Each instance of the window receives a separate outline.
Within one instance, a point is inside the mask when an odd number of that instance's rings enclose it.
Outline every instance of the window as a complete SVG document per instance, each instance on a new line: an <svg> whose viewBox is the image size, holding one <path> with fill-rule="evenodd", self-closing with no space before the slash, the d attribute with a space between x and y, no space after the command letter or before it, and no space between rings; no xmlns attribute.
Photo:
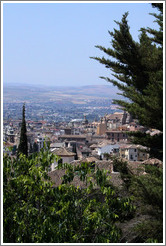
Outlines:
<svg viewBox="0 0 166 246"><path fill-rule="evenodd" d="M134 152L136 152L136 149L134 149Z"/></svg>
<svg viewBox="0 0 166 246"><path fill-rule="evenodd" d="M130 159L132 160L133 159L133 155L130 155Z"/></svg>

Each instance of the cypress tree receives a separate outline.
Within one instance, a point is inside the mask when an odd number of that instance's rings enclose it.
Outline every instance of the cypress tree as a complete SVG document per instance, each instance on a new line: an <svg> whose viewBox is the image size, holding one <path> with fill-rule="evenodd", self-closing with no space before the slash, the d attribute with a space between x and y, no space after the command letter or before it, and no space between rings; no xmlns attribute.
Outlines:
<svg viewBox="0 0 166 246"><path fill-rule="evenodd" d="M106 48L102 46L95 46L109 56L110 58L90 57L105 65L106 68L110 69L112 77L99 77L118 87L121 93L118 93L129 100L114 100L114 103L119 105L123 109L129 112L134 118L138 119L140 124L149 128L161 130L161 133L163 129L163 3L157 3L151 5L159 10L159 14L152 14L159 26L159 30L155 30L150 28L142 28L140 31L139 42L135 42L131 34L127 19L128 13L125 13L122 18L121 22L115 21L115 22L119 27L119 29L114 29L114 31L109 33L111 37L111 48ZM139 134L139 136L143 141L147 143L147 146L155 149L156 156L162 158L162 144L158 150L159 146L155 146L155 141L151 141L152 139L147 135L149 142L145 140L146 136ZM161 142L162 136L162 132L159 137Z"/></svg>
<svg viewBox="0 0 166 246"><path fill-rule="evenodd" d="M72 152L76 154L75 156L75 160L78 160L77 150L76 143L73 144Z"/></svg>
<svg viewBox="0 0 166 246"><path fill-rule="evenodd" d="M27 156L28 154L28 147L27 140L27 136L26 132L27 132L26 128L25 113L25 104L23 104L22 117L21 133L20 136L20 143L18 147L18 154L22 153Z"/></svg>
<svg viewBox="0 0 166 246"><path fill-rule="evenodd" d="M160 134L152 136L149 134L145 134L140 132L132 133L133 138L131 139L136 143L141 144L151 148L150 155L162 159L163 141L162 130L163 132L163 3L153 3L152 7L157 8L159 12L156 14L152 13L160 29L156 30L149 28L141 28L138 43L134 40L131 34L127 19L128 13L125 13L122 18L121 22L115 22L120 27L109 33L111 37L111 48L107 48L100 46L95 46L106 54L109 58L91 57L94 59L105 65L106 68L110 69L112 77L100 77L116 86L117 86L121 93L127 100L114 100L114 102L127 111L135 118L138 119L140 124L148 128L152 129L152 128L160 130ZM131 175L128 171L128 166L119 170L126 186L128 192L132 195L134 194L137 208L137 220L142 217L142 221L137 224L136 228L131 220L131 226L129 230L134 231L134 236L131 240L130 235L127 235L124 241L139 243L154 243L163 242L163 177L162 168L153 167L148 171L146 170L147 175L139 175L141 176ZM120 169L120 163L123 168L124 164L119 161L118 164L118 168ZM142 216L148 215L147 219Z"/></svg>

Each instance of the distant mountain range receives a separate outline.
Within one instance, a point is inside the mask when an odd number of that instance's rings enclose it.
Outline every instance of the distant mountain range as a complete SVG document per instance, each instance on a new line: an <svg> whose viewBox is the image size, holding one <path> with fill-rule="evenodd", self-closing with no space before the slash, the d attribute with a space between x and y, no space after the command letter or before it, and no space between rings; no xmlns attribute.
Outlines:
<svg viewBox="0 0 166 246"><path fill-rule="evenodd" d="M70 100L74 98L77 99L90 99L90 100L102 98L111 99L123 98L120 96L116 94L119 92L118 89L110 84L111 85L99 85L77 86L52 86L34 85L12 84L4 84L3 89L3 98L4 102L12 102L14 99L14 102L32 101L37 100L38 102L42 101L46 102L47 101L66 100Z"/></svg>

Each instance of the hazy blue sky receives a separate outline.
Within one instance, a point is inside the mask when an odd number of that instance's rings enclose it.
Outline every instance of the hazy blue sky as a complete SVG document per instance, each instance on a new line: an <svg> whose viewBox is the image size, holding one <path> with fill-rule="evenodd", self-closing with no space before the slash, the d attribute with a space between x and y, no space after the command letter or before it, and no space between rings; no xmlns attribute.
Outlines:
<svg viewBox="0 0 166 246"><path fill-rule="evenodd" d="M78 2L74 3L3 3L3 46L4 55L3 59L4 83L42 84L53 85L82 85L109 84L98 77L101 76L109 76L110 71L96 61L89 58L91 56L103 56L103 53L94 47L96 45L101 45L106 47L110 47L110 37L108 30L112 31L117 26L113 20L121 20L122 15L127 11L129 11L128 19L133 37L137 40L139 34L138 30L142 27L150 26L155 28L158 26L153 23L154 17L150 16L148 13L157 11L148 3L87 3L81 3Z"/></svg>

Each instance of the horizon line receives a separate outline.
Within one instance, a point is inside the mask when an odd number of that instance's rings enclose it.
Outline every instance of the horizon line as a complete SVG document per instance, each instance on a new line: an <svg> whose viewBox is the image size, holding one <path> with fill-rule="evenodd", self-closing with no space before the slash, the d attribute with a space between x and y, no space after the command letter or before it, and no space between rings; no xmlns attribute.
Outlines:
<svg viewBox="0 0 166 246"><path fill-rule="evenodd" d="M99 86L114 86L111 83L107 84L87 84L83 85L83 84L78 85L80 84L76 85L63 85L47 84L42 83L40 84L41 83L35 84L29 83L13 82L7 82L2 84L4 85L2 86L10 86L8 85L16 86L16 85L25 87L26 86L34 86L35 88L35 86L39 87L37 86L53 87L83 87L92 86L90 87Z"/></svg>

